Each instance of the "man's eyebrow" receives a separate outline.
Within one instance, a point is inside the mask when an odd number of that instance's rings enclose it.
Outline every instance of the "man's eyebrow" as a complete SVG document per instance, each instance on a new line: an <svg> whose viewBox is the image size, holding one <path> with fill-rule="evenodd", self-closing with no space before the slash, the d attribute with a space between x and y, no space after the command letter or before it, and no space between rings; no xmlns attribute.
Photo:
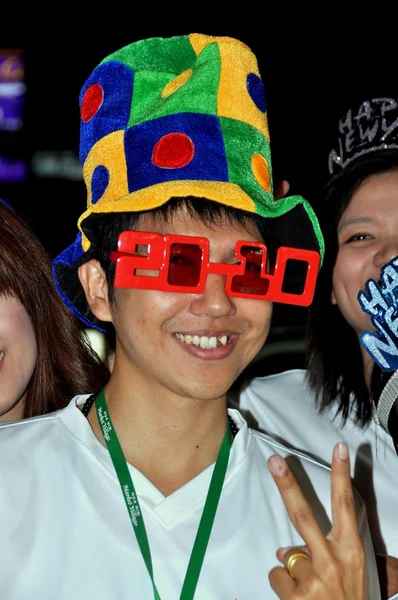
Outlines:
<svg viewBox="0 0 398 600"><path fill-rule="evenodd" d="M236 247L230 249L223 255L221 263L227 263L237 258L240 259L235 250ZM262 248L255 248L259 253L262 252ZM252 242L248 241L246 245L251 246ZM210 261L213 262L212 258L210 253Z"/></svg>

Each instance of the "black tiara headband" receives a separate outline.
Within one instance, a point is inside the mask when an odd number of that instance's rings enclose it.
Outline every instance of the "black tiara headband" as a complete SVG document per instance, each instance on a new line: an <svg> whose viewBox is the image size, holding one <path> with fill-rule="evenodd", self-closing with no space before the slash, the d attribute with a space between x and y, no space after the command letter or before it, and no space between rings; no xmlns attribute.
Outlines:
<svg viewBox="0 0 398 600"><path fill-rule="evenodd" d="M350 109L340 121L338 126L340 135L337 142L337 147L330 151L328 159L328 167L330 175L334 175L354 159L362 155L378 150L398 148L398 100L393 98L374 98L360 104L357 109Z"/></svg>

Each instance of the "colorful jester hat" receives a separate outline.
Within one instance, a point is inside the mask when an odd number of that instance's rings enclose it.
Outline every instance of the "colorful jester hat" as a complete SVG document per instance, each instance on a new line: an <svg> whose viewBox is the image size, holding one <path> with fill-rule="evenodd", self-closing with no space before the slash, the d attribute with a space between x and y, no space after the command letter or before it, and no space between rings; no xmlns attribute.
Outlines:
<svg viewBox="0 0 398 600"><path fill-rule="evenodd" d="M108 213L149 211L165 204L171 197L188 196L201 197L274 220L280 225L276 238L279 245L289 245L318 251L323 258L323 239L318 222L310 205L300 196L293 196L275 201L273 194L270 147L265 93L255 56L245 44L233 38L191 34L177 37L144 39L126 46L107 57L96 67L83 86L80 95L81 133L80 144L80 158L88 194L87 209L78 220L79 233L74 243L54 260L53 270L57 288L65 303L87 326L103 330L88 307L77 274L78 266L91 258L95 241L90 223L95 215ZM284 231L289 241L284 241Z"/></svg>

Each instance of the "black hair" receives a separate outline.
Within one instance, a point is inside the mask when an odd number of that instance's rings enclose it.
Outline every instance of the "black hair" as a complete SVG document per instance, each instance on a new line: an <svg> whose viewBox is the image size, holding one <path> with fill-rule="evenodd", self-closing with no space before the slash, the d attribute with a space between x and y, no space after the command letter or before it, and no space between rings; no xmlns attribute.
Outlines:
<svg viewBox="0 0 398 600"><path fill-rule="evenodd" d="M333 271L338 251L337 226L343 214L360 185L371 176L398 169L398 149L387 149L369 153L357 158L347 165L326 184L324 190L322 207L315 207L325 239L325 258L319 274L313 301L309 309L306 335L307 343L306 358L308 382L315 394L318 408L321 412L331 405L337 404L337 410L344 422L352 411L357 425L364 426L372 419L373 406L364 374L364 367L358 337L352 327L346 322L337 305L332 305L331 300Z"/></svg>

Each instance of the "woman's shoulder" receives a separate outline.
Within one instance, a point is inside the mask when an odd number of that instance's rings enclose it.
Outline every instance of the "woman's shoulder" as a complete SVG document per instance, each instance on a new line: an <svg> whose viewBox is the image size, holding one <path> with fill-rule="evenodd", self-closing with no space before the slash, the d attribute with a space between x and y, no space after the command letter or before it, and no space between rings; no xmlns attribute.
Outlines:
<svg viewBox="0 0 398 600"><path fill-rule="evenodd" d="M287 441L289 446L293 446L308 451L308 437L322 444L322 435L326 435L326 430L330 431L334 444L334 439L341 426L340 418L336 418L335 409L326 411L321 414L316 403L316 399L307 382L305 369L295 369L261 377L256 377L247 382L240 390L238 402L239 409L243 412L252 426L254 420L260 430ZM326 457L330 460L330 456Z"/></svg>
<svg viewBox="0 0 398 600"><path fill-rule="evenodd" d="M283 402L287 402L293 398L296 402L298 397L308 400L312 404L314 400L314 396L309 387L307 382L305 369L293 369L265 376L258 376L244 382L240 391L240 398L243 399L248 395L271 400L276 396Z"/></svg>

